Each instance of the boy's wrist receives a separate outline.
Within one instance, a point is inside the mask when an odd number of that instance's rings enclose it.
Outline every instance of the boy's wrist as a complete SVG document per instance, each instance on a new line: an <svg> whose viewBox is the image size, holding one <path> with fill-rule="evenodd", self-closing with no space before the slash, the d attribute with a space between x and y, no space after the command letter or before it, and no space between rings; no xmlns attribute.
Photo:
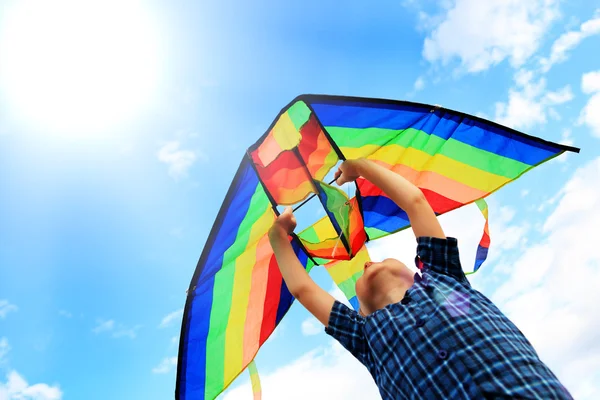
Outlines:
<svg viewBox="0 0 600 400"><path fill-rule="evenodd" d="M270 239L277 239L286 238L286 240L288 235L285 231L279 224L275 223L269 230L268 234Z"/></svg>
<svg viewBox="0 0 600 400"><path fill-rule="evenodd" d="M355 170L359 176L364 177L365 174L368 168L368 166L370 162L368 159L364 158L360 158L353 160L355 166Z"/></svg>

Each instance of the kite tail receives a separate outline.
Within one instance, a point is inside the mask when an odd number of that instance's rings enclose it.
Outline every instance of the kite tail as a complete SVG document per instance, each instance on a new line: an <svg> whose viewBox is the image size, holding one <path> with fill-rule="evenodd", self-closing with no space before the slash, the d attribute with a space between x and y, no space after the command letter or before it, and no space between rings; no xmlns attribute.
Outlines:
<svg viewBox="0 0 600 400"><path fill-rule="evenodd" d="M261 400L262 391L261 388L260 380L255 362L253 359L248 366L253 393L254 400Z"/></svg>
<svg viewBox="0 0 600 400"><path fill-rule="evenodd" d="M475 202L480 210L485 219L484 231L477 250L476 255L474 269L470 274L477 272L478 270L487 258L490 244L489 223L489 210L486 201L482 198Z"/></svg>

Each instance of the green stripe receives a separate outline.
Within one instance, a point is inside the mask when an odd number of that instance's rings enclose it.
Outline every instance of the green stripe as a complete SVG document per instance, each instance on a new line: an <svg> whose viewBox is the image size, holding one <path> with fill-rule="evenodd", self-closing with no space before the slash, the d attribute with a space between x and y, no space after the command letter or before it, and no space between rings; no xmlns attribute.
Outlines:
<svg viewBox="0 0 600 400"><path fill-rule="evenodd" d="M205 397L213 399L224 389L224 364L226 331L231 307L235 273L234 262L247 248L252 226L263 214L270 203L261 185L258 185L256 190L250 201L249 209L239 227L235 242L224 252L222 267L215 275L215 279L209 329L207 340L206 358L207 362L206 369L206 376Z"/></svg>
<svg viewBox="0 0 600 400"><path fill-rule="evenodd" d="M326 207L333 215L338 225L341 229L345 237L349 238L349 206L345 203L349 200L344 192L340 189L322 182L319 182L321 189L326 196Z"/></svg>
<svg viewBox="0 0 600 400"><path fill-rule="evenodd" d="M359 271L346 280L338 284L337 284L340 289L349 300L356 295L356 281L362 276L364 271Z"/></svg>
<svg viewBox="0 0 600 400"><path fill-rule="evenodd" d="M312 225L310 227L299 233L298 236L303 240L310 243L316 243L320 242L315 229Z"/></svg>
<svg viewBox="0 0 600 400"><path fill-rule="evenodd" d="M365 231L371 240L377 239L391 234L388 232L372 227L365 227Z"/></svg>
<svg viewBox="0 0 600 400"><path fill-rule="evenodd" d="M287 111L289 116L298 131L308 120L310 116L311 112L307 105L304 102L300 101L293 104Z"/></svg>
<svg viewBox="0 0 600 400"><path fill-rule="evenodd" d="M430 155L441 154L465 164L490 173L512 179L516 178L530 167L528 164L490 152L475 147L456 140L452 138L445 140L435 135L430 135L425 132L411 128L402 131L377 128L367 128L363 129L351 128L327 127L327 130L339 147L359 148L365 145L374 145L383 146L389 144L396 144L406 148L411 147L424 152Z"/></svg>
<svg viewBox="0 0 600 400"><path fill-rule="evenodd" d="M483 198L475 201L475 202L482 213L487 207L487 204L485 200Z"/></svg>
<svg viewBox="0 0 600 400"><path fill-rule="evenodd" d="M312 257L315 262L319 264L316 264L322 266L324 265L332 261L332 260L315 257Z"/></svg>

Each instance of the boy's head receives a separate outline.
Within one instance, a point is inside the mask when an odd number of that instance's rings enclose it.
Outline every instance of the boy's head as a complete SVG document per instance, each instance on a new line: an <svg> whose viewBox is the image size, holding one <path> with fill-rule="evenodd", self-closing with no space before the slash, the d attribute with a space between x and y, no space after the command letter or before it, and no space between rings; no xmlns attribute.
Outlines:
<svg viewBox="0 0 600 400"><path fill-rule="evenodd" d="M404 295L407 289L411 287L414 282L414 272L401 262L395 259L390 258L379 262L366 262L363 275L356 281L356 292L362 313L367 315L392 303L400 301Z"/></svg>

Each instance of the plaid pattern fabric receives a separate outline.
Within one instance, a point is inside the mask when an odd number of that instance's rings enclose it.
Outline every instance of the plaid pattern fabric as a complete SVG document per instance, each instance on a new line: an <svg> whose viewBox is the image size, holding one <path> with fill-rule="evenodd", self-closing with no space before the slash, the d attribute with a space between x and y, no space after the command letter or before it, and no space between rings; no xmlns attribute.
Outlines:
<svg viewBox="0 0 600 400"><path fill-rule="evenodd" d="M571 396L545 364L541 361L532 346L515 325L486 297L471 287L461 268L456 239L419 238L416 262L422 273L415 275L415 282L401 302L389 305L365 318L336 300L326 332L338 341L367 367L378 386L383 399L555 399L571 399Z"/></svg>

